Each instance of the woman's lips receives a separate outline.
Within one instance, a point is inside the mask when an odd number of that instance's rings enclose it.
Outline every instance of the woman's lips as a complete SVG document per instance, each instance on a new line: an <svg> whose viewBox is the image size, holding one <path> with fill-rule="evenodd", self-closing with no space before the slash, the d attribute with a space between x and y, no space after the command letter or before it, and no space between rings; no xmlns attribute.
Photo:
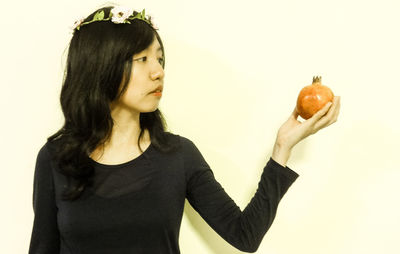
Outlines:
<svg viewBox="0 0 400 254"><path fill-rule="evenodd" d="M156 91L151 93L152 95L161 97L162 96L162 92L160 91Z"/></svg>
<svg viewBox="0 0 400 254"><path fill-rule="evenodd" d="M151 92L149 93L155 96L161 96L162 94L163 86L159 85L161 86L159 86L154 90Z"/></svg>

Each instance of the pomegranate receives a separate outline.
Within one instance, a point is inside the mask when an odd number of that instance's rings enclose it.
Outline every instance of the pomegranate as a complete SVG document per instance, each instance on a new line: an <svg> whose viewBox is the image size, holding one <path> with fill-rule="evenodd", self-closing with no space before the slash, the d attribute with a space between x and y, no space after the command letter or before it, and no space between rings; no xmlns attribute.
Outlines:
<svg viewBox="0 0 400 254"><path fill-rule="evenodd" d="M297 100L297 104L296 109L299 114L302 118L306 120L310 118L318 111L324 107L329 101L333 102L334 95L330 88L321 84L321 76L314 76L312 84L304 87L300 92Z"/></svg>

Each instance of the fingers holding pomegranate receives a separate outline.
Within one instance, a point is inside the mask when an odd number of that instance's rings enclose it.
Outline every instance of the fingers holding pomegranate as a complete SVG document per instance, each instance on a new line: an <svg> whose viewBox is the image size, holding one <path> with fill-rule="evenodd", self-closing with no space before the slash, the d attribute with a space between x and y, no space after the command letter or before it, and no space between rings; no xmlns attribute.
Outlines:
<svg viewBox="0 0 400 254"><path fill-rule="evenodd" d="M331 105L327 105L313 116L312 119L308 119L313 122L313 124L314 128L313 133L315 133L321 129L326 127L332 124L337 121L339 113L340 113L340 96L335 96L332 104Z"/></svg>

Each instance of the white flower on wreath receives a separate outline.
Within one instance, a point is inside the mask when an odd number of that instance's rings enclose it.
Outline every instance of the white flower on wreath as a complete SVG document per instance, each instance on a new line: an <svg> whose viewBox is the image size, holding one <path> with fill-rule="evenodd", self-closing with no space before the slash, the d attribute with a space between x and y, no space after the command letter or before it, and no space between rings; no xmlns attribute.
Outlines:
<svg viewBox="0 0 400 254"><path fill-rule="evenodd" d="M154 20L154 16L150 15L146 15L146 19L149 20L151 20L151 24L154 29L157 30L158 30L158 26L155 24Z"/></svg>
<svg viewBox="0 0 400 254"><path fill-rule="evenodd" d="M122 6L118 6L116 7L115 7L111 10L112 16L111 22L119 24L120 23L124 23L127 18L134 13L132 8L130 8Z"/></svg>
<svg viewBox="0 0 400 254"><path fill-rule="evenodd" d="M85 17L81 17L80 19L76 20L71 28L73 30L75 29L82 24L85 19Z"/></svg>

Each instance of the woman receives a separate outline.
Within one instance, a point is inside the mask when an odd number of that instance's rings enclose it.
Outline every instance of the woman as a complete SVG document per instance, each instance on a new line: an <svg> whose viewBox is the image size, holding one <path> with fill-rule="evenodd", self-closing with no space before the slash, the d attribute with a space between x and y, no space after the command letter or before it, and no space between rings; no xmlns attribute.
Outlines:
<svg viewBox="0 0 400 254"><path fill-rule="evenodd" d="M158 107L162 95L165 59L163 44L151 20L144 12L137 12L126 8L110 6L97 10L86 18L75 23L73 36L70 43L65 76L61 94L61 104L65 120L64 126L49 138L38 154L35 169L33 203L35 215L29 253L33 254L148 253L179 253L179 231L186 197L194 208L218 234L237 249L248 252L255 252L273 221L280 199L299 175L286 166L292 148L301 140L336 121L339 113L339 98L335 97L334 104L326 106L310 119L302 123L298 122L296 110L278 131L273 153L262 174L256 193L243 212L228 195L214 177L213 172L196 147L188 138L166 132L164 119Z"/></svg>

